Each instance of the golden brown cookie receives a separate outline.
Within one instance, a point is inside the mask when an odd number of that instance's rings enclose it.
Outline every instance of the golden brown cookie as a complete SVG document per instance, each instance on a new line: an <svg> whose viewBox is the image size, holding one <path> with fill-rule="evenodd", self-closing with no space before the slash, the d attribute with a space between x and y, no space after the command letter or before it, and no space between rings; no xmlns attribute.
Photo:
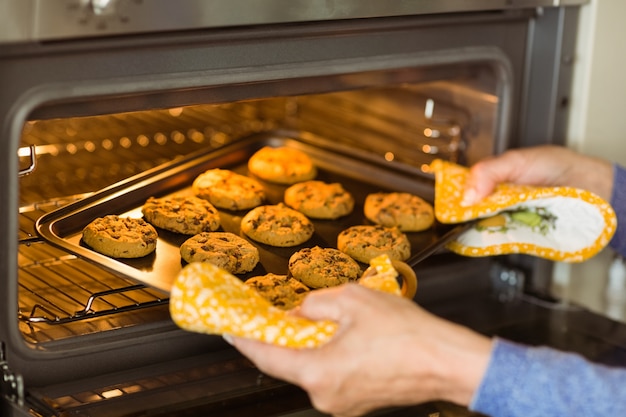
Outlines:
<svg viewBox="0 0 626 417"><path fill-rule="evenodd" d="M185 241L180 247L180 251L182 259L189 263L196 262L209 262L233 274L240 274L252 271L259 261L259 253L257 248L245 239L229 232L203 232L192 237Z"/></svg>
<svg viewBox="0 0 626 417"><path fill-rule="evenodd" d="M261 184L254 179L225 169L211 169L199 175L194 181L192 187L194 194L199 197L207 200L216 207L231 210L243 210L252 208L261 204L265 198L265 192Z"/></svg>
<svg viewBox="0 0 626 417"><path fill-rule="evenodd" d="M356 281L361 276L361 268L357 262L345 253L333 248L323 248L316 246L312 248L304 248L298 251L291 256L288 263L289 271L292 276L306 285L310 288L317 288L332 287L352 281Z"/></svg>
<svg viewBox="0 0 626 417"><path fill-rule="evenodd" d="M108 215L93 220L83 229L82 240L89 246L96 251L105 255L116 258L137 258L145 256L153 252L156 248L158 235L154 227L144 220L134 218L120 217L116 215Z"/></svg>
<svg viewBox="0 0 626 417"><path fill-rule="evenodd" d="M339 183L326 183L322 181L317 181L312 180L298 183L287 188L284 194L284 200L287 205L301 212L310 218L323 219L336 219L351 213L354 207L354 197Z"/></svg>
<svg viewBox="0 0 626 417"><path fill-rule="evenodd" d="M337 241L337 245L338 249L347 254L357 261L364 263L369 263L371 259L381 255L386 254L392 259L404 261L409 258L411 251L410 243L406 235L397 228L390 228L378 225L357 225L344 230L339 233Z"/></svg>
<svg viewBox="0 0 626 417"><path fill-rule="evenodd" d="M310 291L303 283L293 278L286 275L279 275L271 273L261 276L253 277L245 281L246 284L254 288L266 299L275 306L284 310L289 310L299 306L304 298Z"/></svg>
<svg viewBox="0 0 626 417"><path fill-rule="evenodd" d="M203 232L208 232L217 230L220 226L220 218L219 213L215 207L207 200L192 196L172 196L160 198L150 197L144 204L142 208L142 214L147 221L157 227L174 232L189 235L194 235Z"/></svg>
<svg viewBox="0 0 626 417"><path fill-rule="evenodd" d="M268 245L280 247L290 247L298 245L305 242L312 237L314 230L314 225L305 215L280 203L276 205L266 205L257 207L248 212L242 219L241 224L241 231L254 240Z"/></svg>
<svg viewBox="0 0 626 417"><path fill-rule="evenodd" d="M434 215L433 206L418 196L408 193L397 192L385 193L382 192L370 194L366 197L364 205L364 213L367 219L377 224L388 227L397 227L404 232L422 231L431 227L434 222Z"/></svg>
<svg viewBox="0 0 626 417"><path fill-rule="evenodd" d="M252 155L248 161L248 168L251 173L264 180L282 184L292 184L313 179L317 174L317 169L310 157L304 152L294 148L284 147L275 147L265 146Z"/></svg>

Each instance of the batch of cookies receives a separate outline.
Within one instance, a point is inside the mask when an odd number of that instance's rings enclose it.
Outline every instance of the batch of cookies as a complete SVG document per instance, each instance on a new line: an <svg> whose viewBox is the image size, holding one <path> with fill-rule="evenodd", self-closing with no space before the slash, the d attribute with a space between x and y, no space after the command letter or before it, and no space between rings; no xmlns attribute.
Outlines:
<svg viewBox="0 0 626 417"><path fill-rule="evenodd" d="M352 213L355 203L353 195L340 184L316 180L317 168L307 153L294 148L265 146L248 159L248 172L264 181L287 186L282 203L267 205L264 187L257 179L225 169L211 169L199 175L192 184L192 195L168 196L161 198L149 197L141 209L143 219L110 215L95 219L83 229L82 241L96 251L113 258L139 258L155 252L158 237L157 228L189 236L179 248L183 262L210 262L237 276L252 271L260 260L258 248L248 240L276 247L293 247L306 243L316 231L312 220L334 220ZM309 290L337 285L358 279L362 272L361 265L382 254L386 254L392 259L403 261L410 257L411 246L406 233L430 229L434 220L433 206L414 194L395 192L379 192L366 195L363 208L365 218L372 223L348 227L338 234L336 248L308 247L295 252L288 260L288 275L269 274L248 278L245 282L255 288L276 307L287 309L297 306ZM247 211L241 219L240 230L245 237L229 232L219 231L221 227L219 209L233 211Z"/></svg>

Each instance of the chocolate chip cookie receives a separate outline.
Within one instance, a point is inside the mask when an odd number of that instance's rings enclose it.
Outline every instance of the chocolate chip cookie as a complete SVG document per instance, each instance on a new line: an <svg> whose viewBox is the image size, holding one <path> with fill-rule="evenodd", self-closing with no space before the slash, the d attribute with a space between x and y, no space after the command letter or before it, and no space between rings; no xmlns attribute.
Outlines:
<svg viewBox="0 0 626 417"><path fill-rule="evenodd" d="M310 291L308 287L296 279L285 275L279 275L270 273L265 275L250 278L244 283L254 288L266 299L275 306L284 310L289 310L299 306L304 298Z"/></svg>
<svg viewBox="0 0 626 417"><path fill-rule="evenodd" d="M364 205L364 213L367 219L377 224L388 227L397 227L402 231L409 232L422 231L431 227L434 222L434 215L433 206L418 196L408 193L397 192L385 193L381 192L367 195Z"/></svg>
<svg viewBox="0 0 626 417"><path fill-rule="evenodd" d="M259 261L259 253L257 248L245 239L230 232L203 232L188 239L181 245L180 252L182 259L189 263L196 262L209 262L233 274L242 274L253 270Z"/></svg>
<svg viewBox="0 0 626 417"><path fill-rule="evenodd" d="M196 196L207 200L216 207L234 211L249 209L260 205L266 198L264 189L260 183L254 179L226 169L211 169L199 175L194 181L192 185L193 192Z"/></svg>
<svg viewBox="0 0 626 417"><path fill-rule="evenodd" d="M313 179L317 174L317 169L310 157L302 151L294 148L286 147L275 147L265 146L253 154L248 161L248 168L251 173L264 180L271 182L283 184L292 184Z"/></svg>
<svg viewBox="0 0 626 417"><path fill-rule="evenodd" d="M304 248L296 252L290 257L288 265L290 274L295 278L310 288L320 288L336 286L342 284L352 281L356 281L361 276L361 267L355 260L345 253L333 248L323 248L316 246L311 248Z"/></svg>
<svg viewBox="0 0 626 417"><path fill-rule="evenodd" d="M405 234L395 227L390 228L378 225L356 225L348 228L340 232L337 239L337 248L359 262L365 263L369 263L371 259L383 254L387 254L392 259L404 261L409 258L411 251L410 242Z"/></svg>
<svg viewBox="0 0 626 417"><path fill-rule="evenodd" d="M109 215L92 220L82 231L82 238L83 242L96 251L105 255L116 258L139 258L147 255L155 251L157 243L158 234L154 227L143 219L131 218L114 215Z"/></svg>
<svg viewBox="0 0 626 417"><path fill-rule="evenodd" d="M314 232L314 225L305 215L280 203L276 205L266 205L257 207L248 212L242 219L241 224L241 231L255 241L269 245L279 247L289 247L296 246L305 242L311 238Z"/></svg>
<svg viewBox="0 0 626 417"><path fill-rule="evenodd" d="M310 218L321 219L335 219L350 214L354 207L354 197L339 183L326 183L322 181L306 181L295 184L286 189L284 195L284 201L288 206L301 212Z"/></svg>
<svg viewBox="0 0 626 417"><path fill-rule="evenodd" d="M220 226L220 218L219 213L215 207L208 201L194 196L174 196L160 198L150 197L145 203L142 208L142 213L144 217L148 222L157 227L174 232L189 235L194 235L203 232L209 232L217 230Z"/></svg>

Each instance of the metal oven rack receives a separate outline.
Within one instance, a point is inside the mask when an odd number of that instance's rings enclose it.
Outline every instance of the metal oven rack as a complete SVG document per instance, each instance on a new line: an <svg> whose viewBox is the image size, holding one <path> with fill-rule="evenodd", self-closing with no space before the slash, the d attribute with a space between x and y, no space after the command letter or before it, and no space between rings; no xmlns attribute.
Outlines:
<svg viewBox="0 0 626 417"><path fill-rule="evenodd" d="M18 268L18 292L19 306L18 317L22 332L28 342L37 343L62 339L73 336L130 326L152 320L164 320L168 318L167 308L168 298L167 294L105 271L71 254L66 253L34 236L34 218L56 207L60 201L48 204L40 204L21 209L20 235L25 236L19 239Z"/></svg>
<svg viewBox="0 0 626 417"><path fill-rule="evenodd" d="M241 136L274 127L277 119L283 119L284 102L276 100L273 106L258 106L254 103L159 110L82 118L56 119L29 122L24 127L19 157L21 166L18 271L19 327L26 341L37 344L169 319L168 294L145 286L123 276L114 274L53 246L38 237L34 224L42 215L86 196L109 185L202 148L218 148Z"/></svg>

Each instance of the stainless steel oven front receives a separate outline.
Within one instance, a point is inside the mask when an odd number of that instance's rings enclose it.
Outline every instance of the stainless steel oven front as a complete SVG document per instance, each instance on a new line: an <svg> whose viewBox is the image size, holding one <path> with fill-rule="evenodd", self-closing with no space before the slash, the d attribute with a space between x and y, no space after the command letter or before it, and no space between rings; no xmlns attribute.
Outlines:
<svg viewBox="0 0 626 417"><path fill-rule="evenodd" d="M144 184L160 184L156 191L174 189L204 166L239 166L252 149L266 143L290 143L312 152L329 178L340 178L364 193L379 186L411 189L432 200L432 179L426 167L436 157L467 164L511 147L564 141L579 2L558 3L541 1L331 2L268 1L261 7L242 2L199 2L87 1L29 1L3 2L4 15L15 17L0 29L0 170L2 256L0 262L3 313L0 317L2 415L84 416L177 415L317 415L300 389L265 376L219 338L184 333L169 320L167 292L138 280L126 270L102 263L64 244L65 231L79 227L84 216L65 216L77 210L127 211L132 189L147 192ZM535 332L534 321L548 316L555 327L561 319L596 328L599 319L578 312L556 313L543 303L528 302L529 294L544 295L552 264L528 258L468 259L440 252L417 267L420 285L415 301L442 315L487 333L557 345L566 341L549 330ZM413 407L413 415L468 415L467 410L440 403ZM39 228L51 219L63 219L51 237ZM580 342L573 347L593 356L592 342ZM181 183L154 180L175 171Z"/></svg>

